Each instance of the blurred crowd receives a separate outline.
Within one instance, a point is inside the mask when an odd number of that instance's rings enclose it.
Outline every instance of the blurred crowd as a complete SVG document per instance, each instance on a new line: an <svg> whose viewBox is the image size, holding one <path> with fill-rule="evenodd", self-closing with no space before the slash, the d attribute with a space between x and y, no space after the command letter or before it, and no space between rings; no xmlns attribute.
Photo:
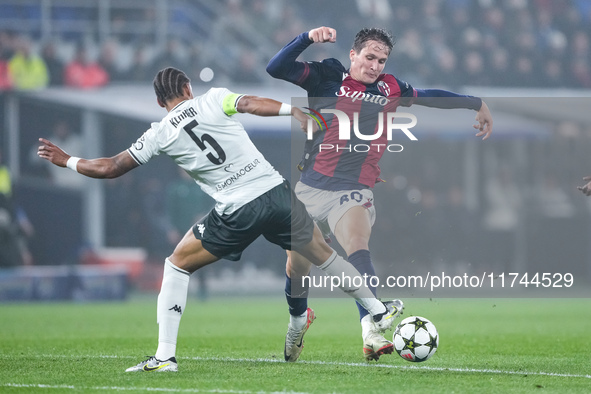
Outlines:
<svg viewBox="0 0 591 394"><path fill-rule="evenodd" d="M33 20L29 26L39 26L40 13L34 12L34 4L25 13L24 6L4 5L0 1L0 31L0 89L38 89L52 85L63 85L81 88L90 88L118 82L148 82L161 67L172 65L188 71L192 79L199 80L204 67L212 68L217 83L276 83L263 71L271 56L300 33L321 25L335 27L339 33L336 45L316 45L306 52L304 60L320 60L327 57L336 57L345 63L355 34L361 27L376 26L388 28L398 39L386 70L417 86L436 84L452 88L460 86L545 87L591 88L591 2L587 0L428 0L416 1L384 0L299 1L273 0L226 0L215 2L177 0L167 3L165 37L157 39L160 12L151 1L140 11L111 9L108 34L78 33L56 28L52 37L44 37L38 27L28 32L8 28L6 22L11 15ZM61 7L60 11L68 16L51 22L57 24L77 20L86 21L98 13L98 9Z"/></svg>

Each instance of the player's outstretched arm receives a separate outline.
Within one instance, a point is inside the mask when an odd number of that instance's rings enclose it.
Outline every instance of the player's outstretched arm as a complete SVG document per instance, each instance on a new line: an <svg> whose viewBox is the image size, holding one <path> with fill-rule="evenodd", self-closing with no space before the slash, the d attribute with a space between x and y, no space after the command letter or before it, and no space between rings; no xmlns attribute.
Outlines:
<svg viewBox="0 0 591 394"><path fill-rule="evenodd" d="M38 156L60 167L68 167L86 176L94 178L115 178L120 176L131 170L139 165L126 150L110 158L101 158L89 160L72 157L50 141L42 138L38 140L41 144L38 149Z"/></svg>
<svg viewBox="0 0 591 394"><path fill-rule="evenodd" d="M475 135L479 137L483 135L483 141L489 138L492 132L493 122L492 116L488 107L486 103L482 100L482 105L479 111L478 110L475 120L479 123L472 126L480 131Z"/></svg>
<svg viewBox="0 0 591 394"><path fill-rule="evenodd" d="M246 95L241 97L236 106L236 110L241 113L248 113L260 116L287 116L294 115L294 113L303 114L296 108L270 98Z"/></svg>
<svg viewBox="0 0 591 394"><path fill-rule="evenodd" d="M301 124L302 129L305 130L308 118L299 108L291 106L269 98L254 96L247 96L242 97L238 102L236 109L239 112L244 113L248 113L260 116L292 116L298 120Z"/></svg>
<svg viewBox="0 0 591 394"><path fill-rule="evenodd" d="M267 116L290 115L289 113L280 113L282 103L273 99L248 95L242 96L236 105L236 110L241 113L247 113L259 116Z"/></svg>
<svg viewBox="0 0 591 394"><path fill-rule="evenodd" d="M476 136L483 136L483 140L488 139L492 132L493 121L491 113L486 103L481 99L477 97L465 95L461 95L450 91L439 89L415 89L417 95L411 103L434 108L447 109L462 108L471 109L477 111L476 120L479 124L473 125L474 128L479 130Z"/></svg>
<svg viewBox="0 0 591 394"><path fill-rule="evenodd" d="M587 196L591 196L591 176L587 176L583 178L583 181L587 182L584 186L580 186L576 188L581 191Z"/></svg>

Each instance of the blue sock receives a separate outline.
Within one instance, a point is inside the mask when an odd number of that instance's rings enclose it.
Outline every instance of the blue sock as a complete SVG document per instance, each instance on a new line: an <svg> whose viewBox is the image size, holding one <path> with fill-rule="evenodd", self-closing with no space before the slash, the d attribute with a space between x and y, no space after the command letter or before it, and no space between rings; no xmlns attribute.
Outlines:
<svg viewBox="0 0 591 394"><path fill-rule="evenodd" d="M299 316L306 312L308 306L307 302L308 292L308 288L302 288L302 282L294 284L294 289L296 296L301 298L292 298L292 281L290 277L286 275L286 279L285 292L286 298L289 308L289 314L295 316Z"/></svg>
<svg viewBox="0 0 591 394"><path fill-rule="evenodd" d="M355 252L348 256L349 262L358 270L361 275L367 274L368 277L375 276L375 270L371 260L371 258L369 250L364 250L362 249ZM358 303L356 302L359 312L360 320L364 317L370 313ZM375 296L377 293L376 287L370 286L370 289ZM369 284L369 278L368 280L368 286Z"/></svg>

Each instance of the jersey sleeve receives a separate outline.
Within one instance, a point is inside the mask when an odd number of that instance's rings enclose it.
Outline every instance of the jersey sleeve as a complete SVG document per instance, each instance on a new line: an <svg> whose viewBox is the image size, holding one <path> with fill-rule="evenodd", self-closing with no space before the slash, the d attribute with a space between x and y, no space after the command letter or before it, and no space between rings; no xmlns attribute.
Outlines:
<svg viewBox="0 0 591 394"><path fill-rule="evenodd" d="M416 91L409 83L396 78L400 88L400 96L403 97L416 97L417 94Z"/></svg>
<svg viewBox="0 0 591 394"><path fill-rule="evenodd" d="M151 128L149 129L134 143L127 150L132 157L137 163L141 165L146 163L154 156L159 155L160 151L159 146L154 129L158 126L158 123L153 123Z"/></svg>
<svg viewBox="0 0 591 394"><path fill-rule="evenodd" d="M222 101L222 109L226 115L231 116L238 113L237 105L239 101L245 94L239 94L228 91L228 94L225 95Z"/></svg>
<svg viewBox="0 0 591 394"><path fill-rule="evenodd" d="M344 66L337 59L329 58L319 62L313 61L304 63L304 71L297 84L313 95L314 97L321 94L315 90L320 87L324 81L342 81L345 70Z"/></svg>
<svg viewBox="0 0 591 394"><path fill-rule="evenodd" d="M296 61L297 57L309 46L314 42L309 39L307 31L298 36L278 52L269 62L266 70L273 78L282 79L300 86L301 81L305 76L306 72L306 63Z"/></svg>
<svg viewBox="0 0 591 394"><path fill-rule="evenodd" d="M400 104L401 106L410 107L414 102L417 95L417 91L407 82L401 80L397 78L395 78L400 90L400 98L401 96Z"/></svg>
<svg viewBox="0 0 591 394"><path fill-rule="evenodd" d="M225 115L231 116L238 113L237 105L241 98L245 96L245 94L241 94L235 93L225 88L212 88L210 91L210 96L208 96L218 104Z"/></svg>
<svg viewBox="0 0 591 394"><path fill-rule="evenodd" d="M445 109L471 109L477 111L479 111L482 105L482 100L478 97L467 95L462 95L452 92L440 89L416 89L417 93L417 98L415 104L434 108Z"/></svg>

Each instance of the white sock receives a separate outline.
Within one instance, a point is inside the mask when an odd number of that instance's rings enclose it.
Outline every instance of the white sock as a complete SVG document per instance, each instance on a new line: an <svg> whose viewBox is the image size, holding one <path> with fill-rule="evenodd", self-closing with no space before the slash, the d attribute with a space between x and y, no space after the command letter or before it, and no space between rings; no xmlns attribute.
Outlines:
<svg viewBox="0 0 591 394"><path fill-rule="evenodd" d="M157 303L157 320L159 327L159 342L155 357L159 360L166 360L176 355L176 346L180 321L186 305L190 273L177 267L167 258L165 262L162 284Z"/></svg>
<svg viewBox="0 0 591 394"><path fill-rule="evenodd" d="M307 311L304 312L304 313L298 316L295 316L290 314L290 324L289 322L290 327L298 331L304 328L307 323Z"/></svg>
<svg viewBox="0 0 591 394"><path fill-rule="evenodd" d="M368 314L361 319L360 324L361 322L362 332L362 337L365 341L365 339L370 332L375 331L374 325L373 322L371 315Z"/></svg>
<svg viewBox="0 0 591 394"><path fill-rule="evenodd" d="M345 260L334 251L328 260L318 267L331 277L340 278L338 287L347 294L352 297L368 311L372 316L378 314L384 313L386 310L385 306L378 300L373 295L368 287L364 286L359 287L353 286L360 281L352 278L363 277L358 270L351 264ZM346 278L351 278L350 281Z"/></svg>

